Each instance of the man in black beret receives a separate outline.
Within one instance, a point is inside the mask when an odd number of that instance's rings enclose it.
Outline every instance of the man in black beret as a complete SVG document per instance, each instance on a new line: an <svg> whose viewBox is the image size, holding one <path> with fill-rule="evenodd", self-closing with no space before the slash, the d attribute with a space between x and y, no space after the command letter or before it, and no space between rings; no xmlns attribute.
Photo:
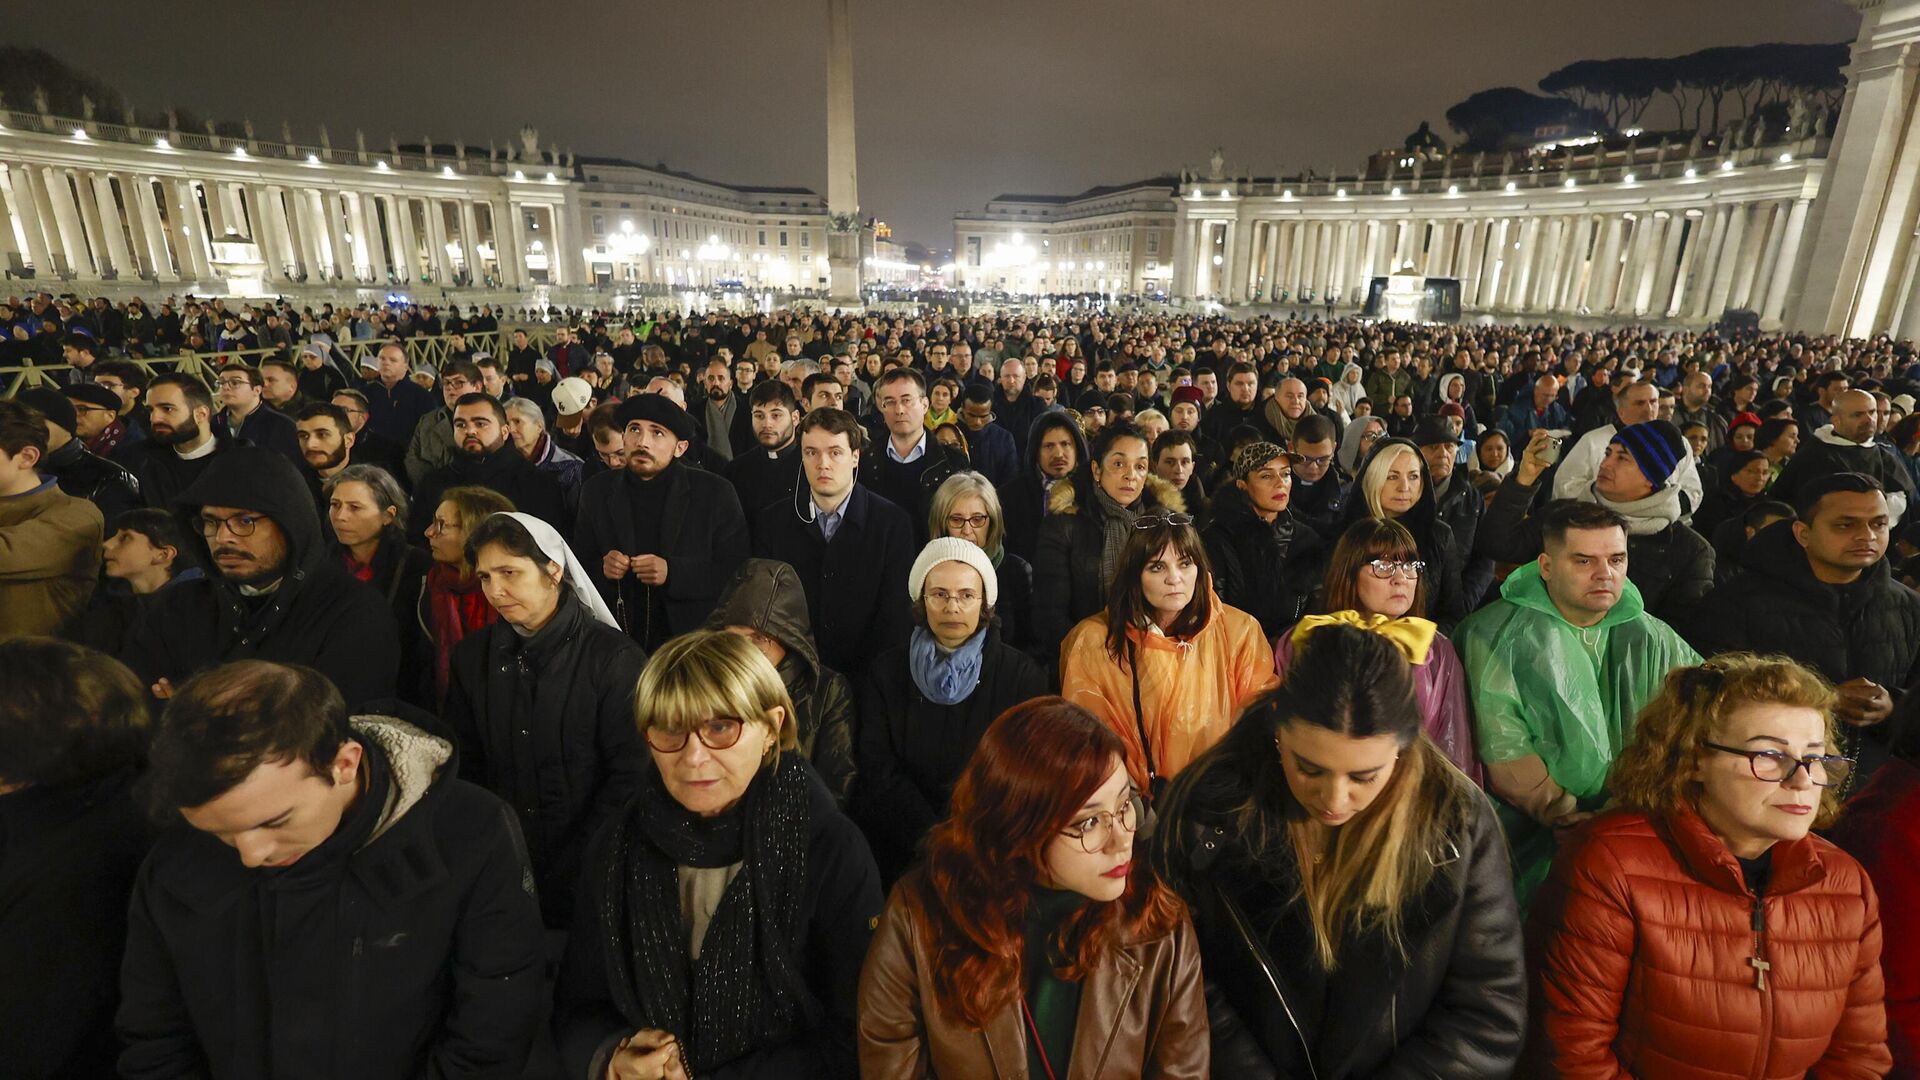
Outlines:
<svg viewBox="0 0 1920 1080"><path fill-rule="evenodd" d="M697 432L692 418L682 407L661 393L645 393L623 400L614 413L626 454L625 468L596 474L582 484L574 546L624 629L651 653L670 637L702 626L726 582L749 553L750 544L745 515L733 486L718 474L690 468L681 461Z"/></svg>

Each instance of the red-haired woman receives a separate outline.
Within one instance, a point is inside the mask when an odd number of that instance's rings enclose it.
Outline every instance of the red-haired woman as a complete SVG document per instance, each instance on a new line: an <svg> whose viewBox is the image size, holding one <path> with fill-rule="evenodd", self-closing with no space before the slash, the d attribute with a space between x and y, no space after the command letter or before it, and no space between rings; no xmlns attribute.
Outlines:
<svg viewBox="0 0 1920 1080"><path fill-rule="evenodd" d="M951 817L931 833L926 860L895 888L866 959L859 990L859 1070L864 1078L989 1077L1076 1078L1205 1077L1211 1058L1197 943L1181 904L1133 849L1143 813L1142 779L1129 774L1121 739L1090 714L1058 697L1044 697L1011 708L988 729L954 791Z"/></svg>

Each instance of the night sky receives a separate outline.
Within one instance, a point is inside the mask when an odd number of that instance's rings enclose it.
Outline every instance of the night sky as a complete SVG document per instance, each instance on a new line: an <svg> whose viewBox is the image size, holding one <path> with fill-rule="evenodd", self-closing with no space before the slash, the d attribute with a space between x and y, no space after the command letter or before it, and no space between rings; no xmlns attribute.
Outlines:
<svg viewBox="0 0 1920 1080"><path fill-rule="evenodd" d="M861 208L894 223L897 239L951 246L951 215L1004 192L1061 193L1195 167L1222 145L1230 172L1350 171L1427 120L1445 137L1444 110L1477 89L1508 84L1530 88L1546 72L1578 58L1677 54L1716 44L1848 41L1858 29L1858 13L1842 0L1343 0L1311 4L1288 0L854 0ZM68 1L57 18L12 19L9 43L42 48L118 86L142 108L176 104L208 116L251 120L267 139L289 118L302 142L326 122L336 145L351 145L354 127L365 127L370 147L421 139L508 142L525 121L565 149L667 165L732 183L825 186L824 0L458 0L333 0L323 4L261 4L258 0Z"/></svg>

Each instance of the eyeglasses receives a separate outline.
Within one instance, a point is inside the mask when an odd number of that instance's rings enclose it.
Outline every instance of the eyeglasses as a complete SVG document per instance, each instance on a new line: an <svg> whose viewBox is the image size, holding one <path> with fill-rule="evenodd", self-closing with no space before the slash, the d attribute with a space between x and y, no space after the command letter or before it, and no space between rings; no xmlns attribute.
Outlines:
<svg viewBox="0 0 1920 1080"><path fill-rule="evenodd" d="M666 754L678 753L687 747L690 734L708 749L717 751L731 748L740 740L744 725L740 718L714 717L704 721L691 731L672 732L650 725L644 732L645 740L653 750Z"/></svg>
<svg viewBox="0 0 1920 1080"><path fill-rule="evenodd" d="M991 518L985 514L964 515L958 514L951 514L947 519L948 524L951 529L966 529L977 530L986 528L990 524Z"/></svg>
<svg viewBox="0 0 1920 1080"><path fill-rule="evenodd" d="M1105 850L1114 836L1115 826L1127 834L1134 834L1146 813L1145 800L1135 792L1118 811L1101 811L1075 822L1062 830L1063 834L1077 839L1083 851L1089 854L1096 854Z"/></svg>
<svg viewBox="0 0 1920 1080"><path fill-rule="evenodd" d="M251 381L243 377L235 377L231 378L222 378L217 380L217 384L220 388L225 389L237 388L251 385Z"/></svg>
<svg viewBox="0 0 1920 1080"><path fill-rule="evenodd" d="M1317 467L1325 467L1333 461L1333 455L1327 455L1301 455L1299 459L1301 464Z"/></svg>
<svg viewBox="0 0 1920 1080"><path fill-rule="evenodd" d="M1166 526L1179 526L1192 524L1195 520L1193 516L1189 514L1176 512L1170 512L1163 514L1144 515L1134 520L1133 527L1137 530L1144 530Z"/></svg>
<svg viewBox="0 0 1920 1080"><path fill-rule="evenodd" d="M963 609L971 607L981 600L981 594L972 590L962 590L951 592L944 589L929 589L924 594L928 603L935 606L944 607L956 605Z"/></svg>
<svg viewBox="0 0 1920 1080"><path fill-rule="evenodd" d="M1402 576L1410 578L1418 578L1424 570L1425 564L1421 560L1400 561L1381 559L1375 559L1366 564L1374 577L1381 579L1390 579L1396 576Z"/></svg>
<svg viewBox="0 0 1920 1080"><path fill-rule="evenodd" d="M244 538L252 535L256 530L258 523L266 517L260 514L238 513L225 518L219 518L203 514L200 519L200 530L204 538L211 540L218 536L223 526L236 538Z"/></svg>
<svg viewBox="0 0 1920 1080"><path fill-rule="evenodd" d="M1835 787L1845 783L1855 764L1854 760L1839 755L1814 755L1798 759L1777 750L1748 750L1704 741L1704 747L1717 751L1747 757L1753 776L1758 780L1783 784L1789 782L1797 771L1804 768L1812 784L1822 787Z"/></svg>

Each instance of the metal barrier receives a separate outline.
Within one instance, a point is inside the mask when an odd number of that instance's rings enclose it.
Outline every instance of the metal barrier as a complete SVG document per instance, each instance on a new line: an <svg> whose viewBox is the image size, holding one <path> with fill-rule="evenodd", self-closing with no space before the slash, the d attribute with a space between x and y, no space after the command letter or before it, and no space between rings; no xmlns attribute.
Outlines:
<svg viewBox="0 0 1920 1080"><path fill-rule="evenodd" d="M111 357L131 361L145 370L149 377L171 372L189 374L212 388L218 369L237 362L251 366L276 355L286 356L289 350L274 347L243 350L217 350L166 355ZM26 362L0 365L0 399L11 398L22 389L60 385L59 374L72 368L63 361L51 363ZM470 352L486 352L505 360L505 344L514 330L525 330L531 346L544 350L553 343L555 326L541 323L504 326L499 331L465 334L465 339ZM406 351L410 367L424 361L438 368L444 365L451 346L451 335L413 336L398 342ZM357 371L361 359L375 355L392 340L373 338L334 342L335 357L344 357L348 372Z"/></svg>

